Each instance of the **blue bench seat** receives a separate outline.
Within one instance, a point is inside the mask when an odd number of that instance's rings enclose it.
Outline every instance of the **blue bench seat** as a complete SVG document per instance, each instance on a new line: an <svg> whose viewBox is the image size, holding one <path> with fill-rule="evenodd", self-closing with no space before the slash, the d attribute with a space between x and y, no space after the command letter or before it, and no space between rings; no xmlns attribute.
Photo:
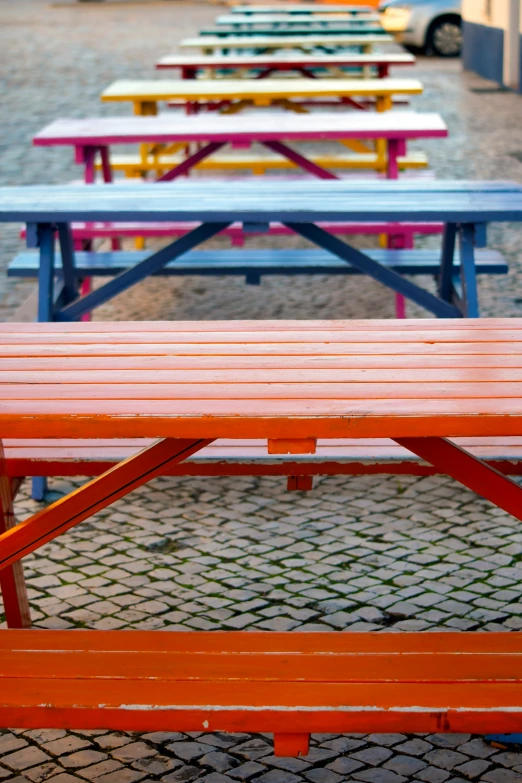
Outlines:
<svg viewBox="0 0 522 783"><path fill-rule="evenodd" d="M154 274L166 276L216 276L227 275L244 276L247 283L258 284L263 276L284 275L333 275L360 274L358 269L324 250L318 249L232 249L220 250L193 250L168 263ZM365 251L372 259L404 275L437 275L440 268L440 249L408 249L404 250L372 249ZM139 263L149 255L149 251L127 251L85 252L75 253L78 274L80 278L115 276ZM39 263L39 253L34 251L23 251L12 260L8 268L8 275L12 277L33 278L38 277ZM506 274L508 269L507 263L499 252L487 249L476 250L476 274ZM61 257L57 252L55 267L58 277L61 269ZM458 270L459 262L457 257L454 264Z"/></svg>

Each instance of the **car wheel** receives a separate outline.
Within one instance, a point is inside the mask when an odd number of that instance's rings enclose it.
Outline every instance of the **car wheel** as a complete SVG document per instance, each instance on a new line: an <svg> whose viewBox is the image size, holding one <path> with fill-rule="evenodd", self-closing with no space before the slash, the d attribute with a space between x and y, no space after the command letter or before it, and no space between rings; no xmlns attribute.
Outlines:
<svg viewBox="0 0 522 783"><path fill-rule="evenodd" d="M462 44L462 40L461 19L457 16L447 16L436 19L431 25L428 31L426 42L426 50L429 52L441 57L456 57L461 54Z"/></svg>

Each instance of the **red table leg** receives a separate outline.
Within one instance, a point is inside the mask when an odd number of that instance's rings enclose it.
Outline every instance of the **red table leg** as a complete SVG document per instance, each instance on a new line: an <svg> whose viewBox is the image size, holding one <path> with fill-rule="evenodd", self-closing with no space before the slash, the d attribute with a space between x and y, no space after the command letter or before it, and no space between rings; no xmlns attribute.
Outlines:
<svg viewBox="0 0 522 783"><path fill-rule="evenodd" d="M6 619L9 628L29 628L31 624L29 605L22 564L19 560L0 572L0 589L2 594ZM15 522L13 504L13 493L10 479L7 474L7 469L2 442L0 440L0 534L4 534L15 527Z"/></svg>
<svg viewBox="0 0 522 783"><path fill-rule="evenodd" d="M397 443L420 457L439 469L441 473L450 476L462 484L518 519L522 521L522 487L500 472L480 459L472 455L449 440L438 437L410 438L393 438Z"/></svg>

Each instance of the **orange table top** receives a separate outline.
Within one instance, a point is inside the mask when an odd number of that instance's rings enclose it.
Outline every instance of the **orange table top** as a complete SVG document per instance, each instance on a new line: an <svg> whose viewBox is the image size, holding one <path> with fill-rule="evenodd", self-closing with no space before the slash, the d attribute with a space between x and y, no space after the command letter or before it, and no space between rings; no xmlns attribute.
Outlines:
<svg viewBox="0 0 522 783"><path fill-rule="evenodd" d="M372 437L522 435L522 323L521 319L427 320L414 321L298 321L142 322L23 324L0 324L0 436L12 438L63 437L331 438Z"/></svg>

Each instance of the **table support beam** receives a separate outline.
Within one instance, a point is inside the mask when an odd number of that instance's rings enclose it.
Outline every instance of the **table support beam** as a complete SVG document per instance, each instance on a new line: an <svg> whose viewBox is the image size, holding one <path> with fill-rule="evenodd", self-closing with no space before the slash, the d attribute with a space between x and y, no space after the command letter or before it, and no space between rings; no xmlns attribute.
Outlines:
<svg viewBox="0 0 522 783"><path fill-rule="evenodd" d="M429 292L406 279L396 272L378 263L362 252L352 247L313 223L288 223L283 223L296 233L355 267L365 274L398 293L410 299L439 317L448 318L454 318L462 315L458 308L438 298Z"/></svg>
<svg viewBox="0 0 522 783"><path fill-rule="evenodd" d="M211 443L213 439L203 439L197 440L168 438L159 441L115 466L91 481L15 526L0 535L0 574L23 557L127 494L156 477L165 473L169 466L181 462ZM3 482L9 482L4 462L4 469L0 477Z"/></svg>
<svg viewBox="0 0 522 783"><path fill-rule="evenodd" d="M451 477L516 518L522 521L522 487L487 463L471 454L447 439L438 437L393 438L397 443L437 468L443 473Z"/></svg>
<svg viewBox="0 0 522 783"><path fill-rule="evenodd" d="M218 150L225 146L225 142L211 142L190 156L170 170L165 174L157 179L156 182L164 182L171 181L176 178L187 173L192 168L200 162Z"/></svg>
<svg viewBox="0 0 522 783"><path fill-rule="evenodd" d="M230 223L206 223L199 226L150 256L133 267L123 272L109 282L63 308L55 316L56 321L73 321L149 276L161 269L170 261L175 259L228 227ZM39 320L51 320L44 318L39 318Z"/></svg>
<svg viewBox="0 0 522 783"><path fill-rule="evenodd" d="M337 175L318 165L284 143L277 141L262 141L264 146L291 161L304 170L321 179L340 179Z"/></svg>

